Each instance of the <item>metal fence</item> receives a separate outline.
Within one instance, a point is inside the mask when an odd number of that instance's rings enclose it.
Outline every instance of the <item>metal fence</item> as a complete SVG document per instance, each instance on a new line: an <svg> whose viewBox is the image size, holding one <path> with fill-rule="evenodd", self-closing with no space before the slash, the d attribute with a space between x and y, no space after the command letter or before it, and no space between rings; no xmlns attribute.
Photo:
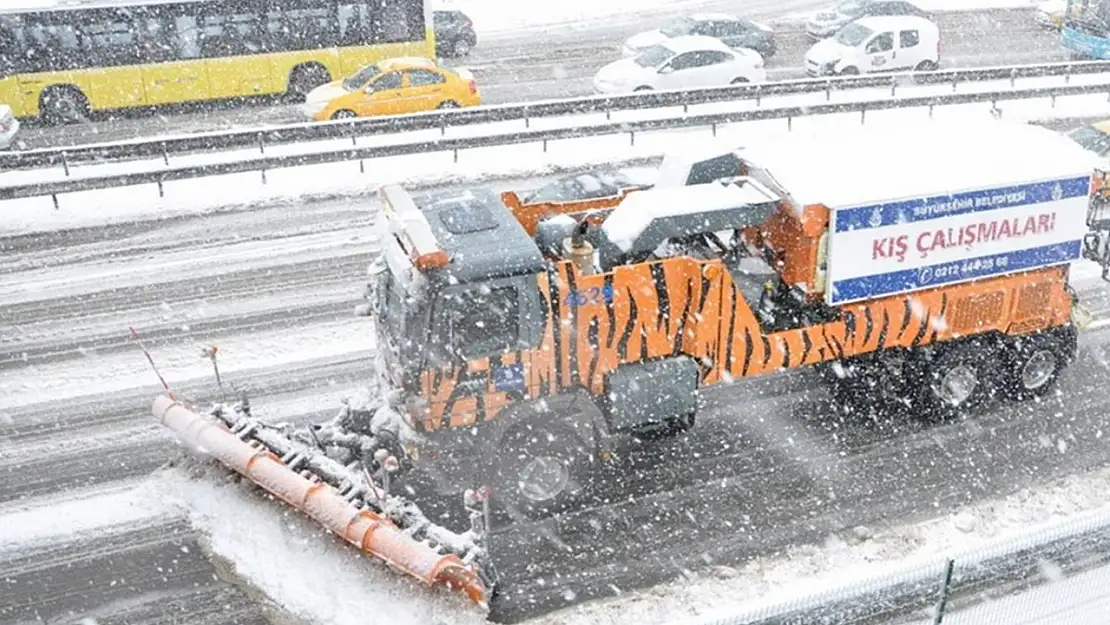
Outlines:
<svg viewBox="0 0 1110 625"><path fill-rule="evenodd" d="M937 625L951 621L957 611L979 602L989 591L1004 593L1024 590L1068 576L1107 566L1110 562L1110 507L1074 516L1058 524L963 552L944 555L806 596L752 607L726 616L715 616L695 621L683 621L684 625L816 625L887 624Z"/></svg>
<svg viewBox="0 0 1110 625"><path fill-rule="evenodd" d="M765 97L824 92L829 100L834 91L879 87L892 88L892 97L900 84L919 85L952 84L954 93L961 84L987 81L1042 77L1064 77L1066 82L1071 76L1110 73L1110 61L1085 61L1079 62L948 70L922 73L911 72L870 76L831 77L680 91L666 91L541 101L527 104L496 105L395 116L317 123L302 123L239 131L205 133L102 144L0 153L0 169L22 169L69 165L88 162L122 161L143 158L162 158L167 166L172 156L207 151L257 147L262 151L269 147L301 142L385 135L420 130L435 130L508 121L524 121L526 127L531 119L590 114L611 114L615 112L706 104L744 100L760 100Z"/></svg>
<svg viewBox="0 0 1110 625"><path fill-rule="evenodd" d="M59 194L145 184L161 185L165 182L255 171L263 172L285 168L436 152L453 152L456 162L462 150L539 142L545 152L549 142L609 135L627 134L633 146L638 134L645 132L709 126L715 135L719 125L774 119L786 119L789 124L794 117L856 112L865 120L868 112L907 108L933 108L939 106L989 102L996 106L999 101L1058 97L1107 93L1110 101L1110 84L1099 84L956 94L934 96L768 109L719 114L708 114L632 122L617 122L580 127L518 132L486 136L433 140L378 146L354 147L287 155L259 156L242 160L185 166L163 166L156 164L146 170L104 175L68 176L63 177L0 187L0 200L45 196L53 196L56 204Z"/></svg>

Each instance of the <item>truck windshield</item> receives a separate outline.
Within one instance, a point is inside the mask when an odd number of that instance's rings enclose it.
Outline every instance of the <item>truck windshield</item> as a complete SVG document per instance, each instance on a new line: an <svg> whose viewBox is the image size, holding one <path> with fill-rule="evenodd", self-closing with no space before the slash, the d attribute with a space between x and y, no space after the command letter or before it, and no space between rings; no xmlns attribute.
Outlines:
<svg viewBox="0 0 1110 625"><path fill-rule="evenodd" d="M857 46L867 39L873 34L872 30L858 23L850 23L842 28L837 34L835 38L836 42L844 46L853 47Z"/></svg>

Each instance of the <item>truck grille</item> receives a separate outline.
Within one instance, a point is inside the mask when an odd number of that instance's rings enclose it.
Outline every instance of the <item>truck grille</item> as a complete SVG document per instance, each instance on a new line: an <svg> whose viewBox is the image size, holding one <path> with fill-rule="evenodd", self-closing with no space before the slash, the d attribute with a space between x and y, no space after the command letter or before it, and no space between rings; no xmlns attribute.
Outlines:
<svg viewBox="0 0 1110 625"><path fill-rule="evenodd" d="M1005 295L1001 290L967 297L955 307L953 312L948 319L949 328L954 332L960 334L970 334L985 328L993 327L1002 318Z"/></svg>

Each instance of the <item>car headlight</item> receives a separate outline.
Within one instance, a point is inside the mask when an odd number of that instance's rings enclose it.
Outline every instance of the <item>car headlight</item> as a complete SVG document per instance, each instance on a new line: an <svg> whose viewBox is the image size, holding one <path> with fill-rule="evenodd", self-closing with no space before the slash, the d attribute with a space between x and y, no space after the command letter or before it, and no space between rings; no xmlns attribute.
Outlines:
<svg viewBox="0 0 1110 625"><path fill-rule="evenodd" d="M328 101L324 100L325 101L306 101L302 109L307 113L315 115L324 110L328 105Z"/></svg>

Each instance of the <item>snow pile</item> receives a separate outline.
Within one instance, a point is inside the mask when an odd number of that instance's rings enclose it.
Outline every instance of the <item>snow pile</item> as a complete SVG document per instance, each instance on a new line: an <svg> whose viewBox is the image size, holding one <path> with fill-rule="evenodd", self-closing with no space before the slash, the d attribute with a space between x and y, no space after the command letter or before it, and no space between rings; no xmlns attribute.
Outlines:
<svg viewBox="0 0 1110 625"><path fill-rule="evenodd" d="M164 508L158 504L158 495L152 484L144 482L137 486L133 483L116 484L110 487L87 491L79 497L69 496L62 500L54 498L22 504L6 503L4 512L0 517L0 551L30 549L43 542L61 539L71 540L93 531L101 531L107 527L128 525L164 516Z"/></svg>
<svg viewBox="0 0 1110 625"><path fill-rule="evenodd" d="M168 500L181 507L194 526L205 533L208 549L232 563L236 573L291 613L310 622L334 625L461 625L485 623L485 614L466 600L443 589L429 590L424 584L392 571L383 563L363 555L313 523L310 519L277 502L264 502L261 492L241 483L221 477L218 470L192 468L196 478L181 470L166 470L154 479Z"/></svg>
<svg viewBox="0 0 1110 625"><path fill-rule="evenodd" d="M598 625L669 621L684 625L707 622L759 605L799 599L801 590L809 594L860 584L919 566L927 566L945 556L983 548L1035 532L1050 531L1053 525L1082 513L1103 514L1110 513L1105 494L1110 491L1110 467L1095 472L1070 476L1039 487L1026 489L1008 497L985 501L922 523L891 527L857 527L841 535L829 536L823 545L807 545L788 549L782 556L757 558L739 569L720 565L683 580L574 607L530 621L531 625Z"/></svg>

